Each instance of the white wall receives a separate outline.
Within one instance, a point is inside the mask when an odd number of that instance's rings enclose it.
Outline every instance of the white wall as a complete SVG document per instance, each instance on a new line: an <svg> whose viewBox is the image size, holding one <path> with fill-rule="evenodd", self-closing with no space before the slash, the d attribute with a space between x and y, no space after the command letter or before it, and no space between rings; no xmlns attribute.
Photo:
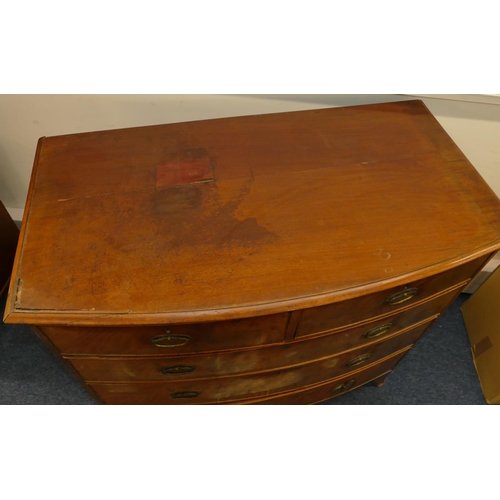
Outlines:
<svg viewBox="0 0 500 500"><path fill-rule="evenodd" d="M17 221L22 217L36 145L39 137L90 131L231 116L360 104L408 99L415 97L393 94L376 95L358 94L338 95L0 95L0 198ZM485 103L455 101L434 96L423 98L424 102L493 189L500 197L500 107L494 99Z"/></svg>

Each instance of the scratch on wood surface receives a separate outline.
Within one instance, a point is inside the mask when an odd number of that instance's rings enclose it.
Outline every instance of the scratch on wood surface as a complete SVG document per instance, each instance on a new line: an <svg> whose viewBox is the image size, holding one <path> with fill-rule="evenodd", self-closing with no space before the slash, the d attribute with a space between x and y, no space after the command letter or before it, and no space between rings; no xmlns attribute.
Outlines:
<svg viewBox="0 0 500 500"><path fill-rule="evenodd" d="M392 255L388 252L385 252L381 249L377 249L379 250L372 255L377 256L379 256L383 258L385 260L390 260Z"/></svg>
<svg viewBox="0 0 500 500"><path fill-rule="evenodd" d="M16 293L15 297L14 306L15 308L19 308L20 304L23 280L19 278L17 284Z"/></svg>
<svg viewBox="0 0 500 500"><path fill-rule="evenodd" d="M318 132L318 134L324 145L326 149L331 149L331 145L329 140L324 133L320 132Z"/></svg>

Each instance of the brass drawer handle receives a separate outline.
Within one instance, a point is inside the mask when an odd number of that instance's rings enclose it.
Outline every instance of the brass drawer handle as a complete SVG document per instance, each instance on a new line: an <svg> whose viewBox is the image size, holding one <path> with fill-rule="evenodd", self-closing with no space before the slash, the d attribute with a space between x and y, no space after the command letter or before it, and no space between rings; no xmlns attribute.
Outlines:
<svg viewBox="0 0 500 500"><path fill-rule="evenodd" d="M183 346L192 340L191 337L183 335L162 335L151 338L151 342L154 346L162 348L171 348Z"/></svg>
<svg viewBox="0 0 500 500"><path fill-rule="evenodd" d="M369 339L378 337L388 332L392 327L392 323L386 323L388 324L381 325L371 329L363 334L363 337Z"/></svg>
<svg viewBox="0 0 500 500"><path fill-rule="evenodd" d="M352 379L344 383L333 388L332 391L338 392L341 391L346 391L350 389L356 384L356 380L354 379Z"/></svg>
<svg viewBox="0 0 500 500"><path fill-rule="evenodd" d="M351 360L346 363L346 366L350 367L359 365L359 364L363 363L368 360L371 356L371 354L366 354L359 356Z"/></svg>
<svg viewBox="0 0 500 500"><path fill-rule="evenodd" d="M174 399L192 399L198 397L201 393L202 392L194 391L179 391L181 392L176 392L170 395Z"/></svg>
<svg viewBox="0 0 500 500"><path fill-rule="evenodd" d="M181 374L190 373L194 371L196 367L192 366L186 366L178 365L180 366L175 366L165 367L161 368L161 372L166 375L173 374Z"/></svg>
<svg viewBox="0 0 500 500"><path fill-rule="evenodd" d="M385 304L390 305L397 305L407 301L413 298L418 292L418 288L411 288L402 291L393 295L389 297L385 300Z"/></svg>

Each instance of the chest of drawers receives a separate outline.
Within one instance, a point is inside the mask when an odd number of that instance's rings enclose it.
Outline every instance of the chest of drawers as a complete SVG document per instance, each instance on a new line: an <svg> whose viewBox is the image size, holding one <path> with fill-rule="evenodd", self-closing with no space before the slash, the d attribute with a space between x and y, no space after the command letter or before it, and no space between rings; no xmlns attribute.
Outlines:
<svg viewBox="0 0 500 500"><path fill-rule="evenodd" d="M110 404L311 404L328 399L372 381L378 385L500 247L500 202L420 101L231 118L42 138L39 142L4 321L30 324L99 402Z"/></svg>

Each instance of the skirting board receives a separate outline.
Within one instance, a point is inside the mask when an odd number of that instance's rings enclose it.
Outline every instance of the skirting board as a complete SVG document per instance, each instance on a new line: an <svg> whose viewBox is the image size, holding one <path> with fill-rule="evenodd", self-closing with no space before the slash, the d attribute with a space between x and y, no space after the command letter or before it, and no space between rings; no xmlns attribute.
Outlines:
<svg viewBox="0 0 500 500"><path fill-rule="evenodd" d="M21 222L23 218L24 213L24 209L18 208L16 208L6 207L7 210L12 219L16 222Z"/></svg>

